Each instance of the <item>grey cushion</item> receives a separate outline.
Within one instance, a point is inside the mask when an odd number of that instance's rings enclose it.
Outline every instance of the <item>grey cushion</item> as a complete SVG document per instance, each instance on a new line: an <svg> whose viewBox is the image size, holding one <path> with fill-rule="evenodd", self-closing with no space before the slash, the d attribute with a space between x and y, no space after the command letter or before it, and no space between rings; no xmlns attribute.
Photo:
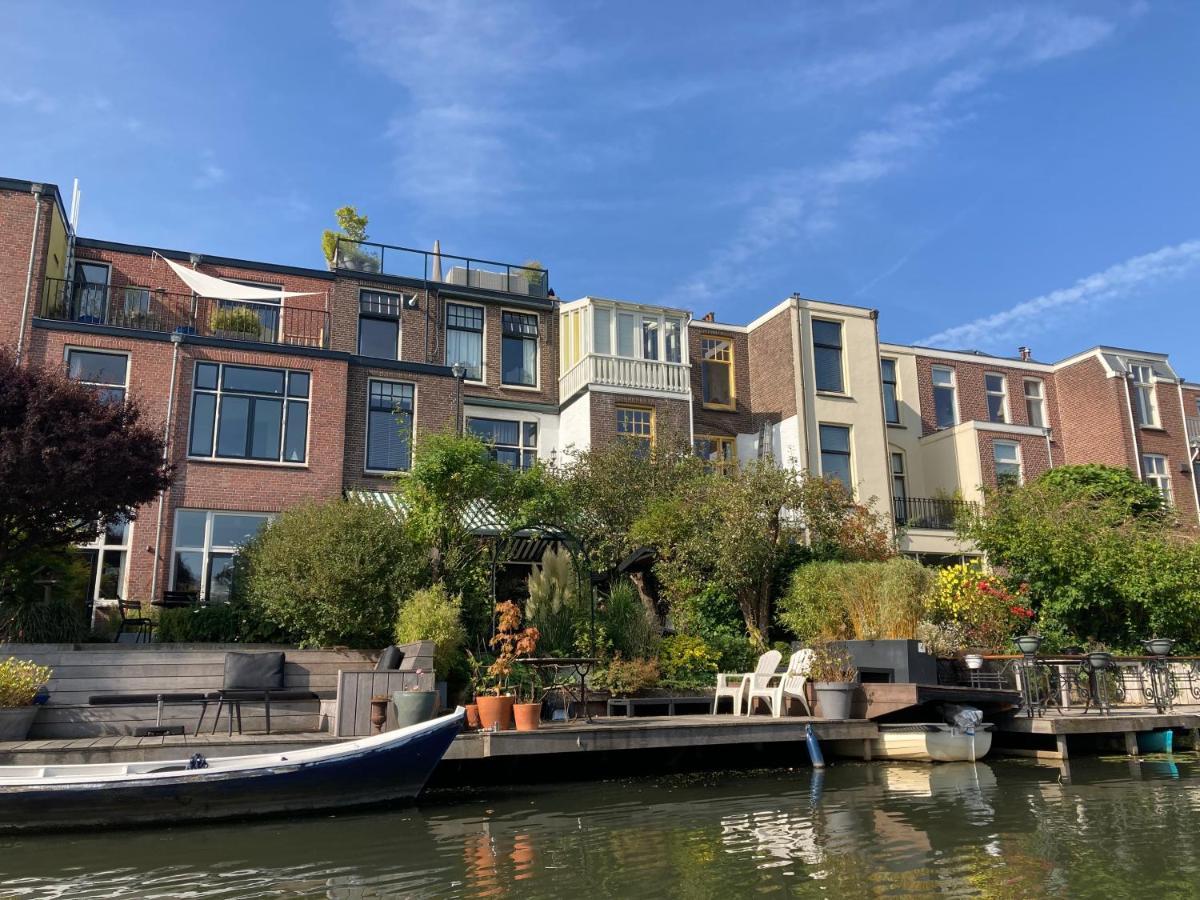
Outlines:
<svg viewBox="0 0 1200 900"><path fill-rule="evenodd" d="M404 652L397 646L393 645L384 649L380 655L375 666L375 671L394 671L399 670L405 656Z"/></svg>
<svg viewBox="0 0 1200 900"><path fill-rule="evenodd" d="M266 652L230 652L225 655L223 689L228 690L275 690L282 689L284 685L284 669L285 653L276 651Z"/></svg>

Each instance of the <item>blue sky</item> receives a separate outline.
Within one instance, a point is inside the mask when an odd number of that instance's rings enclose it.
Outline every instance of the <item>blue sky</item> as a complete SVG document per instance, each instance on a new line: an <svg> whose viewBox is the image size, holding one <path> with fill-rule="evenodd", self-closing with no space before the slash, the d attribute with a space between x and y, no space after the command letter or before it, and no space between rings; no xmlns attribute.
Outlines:
<svg viewBox="0 0 1200 900"><path fill-rule="evenodd" d="M559 296L599 295L678 305L728 321L745 322L791 293L878 307L883 339L1012 353L1022 343L1049 361L1101 342L1170 352L1180 372L1200 381L1200 63L1200 5L1184 2L991 3L861 2L851 4L430 2L240 3L75 3L9 4L0 47L0 175L83 185L82 235L320 267L319 234L344 202L368 213L372 239L506 260L541 259Z"/></svg>

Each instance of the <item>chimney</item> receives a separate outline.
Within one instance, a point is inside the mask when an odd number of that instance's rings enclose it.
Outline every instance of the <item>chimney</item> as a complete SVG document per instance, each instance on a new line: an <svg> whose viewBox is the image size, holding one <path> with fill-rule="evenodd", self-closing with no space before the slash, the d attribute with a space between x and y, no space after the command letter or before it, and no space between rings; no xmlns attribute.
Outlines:
<svg viewBox="0 0 1200 900"><path fill-rule="evenodd" d="M1018 350L1021 361L1030 361L1032 357L1031 350L1028 346L1020 346Z"/></svg>
<svg viewBox="0 0 1200 900"><path fill-rule="evenodd" d="M702 321L707 322L715 322L715 313L711 311L705 314L702 318Z"/></svg>

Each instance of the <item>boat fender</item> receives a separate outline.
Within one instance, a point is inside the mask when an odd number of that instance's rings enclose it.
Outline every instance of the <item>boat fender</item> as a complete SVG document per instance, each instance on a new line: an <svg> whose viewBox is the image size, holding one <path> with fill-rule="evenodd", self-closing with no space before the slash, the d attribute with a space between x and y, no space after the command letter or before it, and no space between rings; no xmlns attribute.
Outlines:
<svg viewBox="0 0 1200 900"><path fill-rule="evenodd" d="M205 757L199 753L195 753L189 760L187 766L187 770L200 770L208 768L208 763Z"/></svg>
<svg viewBox="0 0 1200 900"><path fill-rule="evenodd" d="M806 724L805 729L805 737L811 763L814 768L819 769L824 768L825 763L819 743L811 724Z"/></svg>

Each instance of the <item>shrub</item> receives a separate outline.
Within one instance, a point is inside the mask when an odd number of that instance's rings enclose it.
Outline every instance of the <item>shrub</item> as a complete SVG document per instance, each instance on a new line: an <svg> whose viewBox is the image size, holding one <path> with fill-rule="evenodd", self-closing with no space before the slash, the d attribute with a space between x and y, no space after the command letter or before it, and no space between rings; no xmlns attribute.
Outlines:
<svg viewBox="0 0 1200 900"><path fill-rule="evenodd" d="M603 683L615 697L627 697L656 686L660 679L659 665L656 660L639 658L626 660L619 657L612 660L604 672Z"/></svg>
<svg viewBox="0 0 1200 900"><path fill-rule="evenodd" d="M248 308L242 307L226 307L214 311L210 320L210 326L215 331L230 332L249 337L260 337L262 332L262 322L256 312Z"/></svg>
<svg viewBox="0 0 1200 900"><path fill-rule="evenodd" d="M633 584L625 578L613 584L603 606L603 613L598 617L612 652L630 660L654 655L658 639L658 631L656 626Z"/></svg>
<svg viewBox="0 0 1200 900"><path fill-rule="evenodd" d="M738 635L725 632L719 632L707 638L707 642L718 654L718 671L732 673L753 671L759 655L758 648L744 635Z"/></svg>
<svg viewBox="0 0 1200 900"><path fill-rule="evenodd" d="M423 560L414 542L388 509L355 501L335 500L322 503L310 502L288 510L264 528L239 552L234 584L235 595L249 603L263 619L294 635L302 646L344 645L375 648L388 643L396 622L401 599L413 592Z"/></svg>
<svg viewBox="0 0 1200 900"><path fill-rule="evenodd" d="M155 635L158 641L164 643L291 643L295 639L271 623L262 621L258 609L243 602L161 610Z"/></svg>
<svg viewBox="0 0 1200 900"><path fill-rule="evenodd" d="M10 657L0 663L0 708L24 707L32 704L39 689L49 681L53 671L48 667L39 665L31 661Z"/></svg>
<svg viewBox="0 0 1200 900"><path fill-rule="evenodd" d="M565 549L550 548L544 553L540 566L535 566L527 579L529 596L526 605L526 618L541 634L540 644L547 655L570 655L574 646L576 621L580 617L579 584L570 553Z"/></svg>
<svg viewBox="0 0 1200 900"><path fill-rule="evenodd" d="M395 628L395 637L397 644L428 640L435 642L434 670L444 680L457 666L457 662L462 656L462 648L467 636L461 620L461 598L457 595L451 595L442 583L415 592L401 607Z"/></svg>
<svg viewBox="0 0 1200 900"><path fill-rule="evenodd" d="M672 623L679 633L708 636L718 631L732 635L745 633L745 626L743 617L734 598L716 586L708 584L692 595L672 603L670 610Z"/></svg>
<svg viewBox="0 0 1200 900"><path fill-rule="evenodd" d="M659 666L663 682L672 687L688 687L713 686L721 655L702 638L688 635L675 635L663 639L660 646Z"/></svg>
<svg viewBox="0 0 1200 900"><path fill-rule="evenodd" d="M48 601L40 599L31 601L11 600L0 604L0 641L18 643L74 643L86 640L89 630L83 603L59 597Z"/></svg>
<svg viewBox="0 0 1200 900"><path fill-rule="evenodd" d="M810 642L825 639L913 639L924 614L931 577L929 570L912 560L896 558L883 562L818 562L800 566L793 574L788 593L780 600L778 616L780 623L793 631L801 641Z"/></svg>
<svg viewBox="0 0 1200 900"><path fill-rule="evenodd" d="M816 646L808 671L808 679L815 683L855 682L858 678L858 672L849 653L845 648L825 644Z"/></svg>

